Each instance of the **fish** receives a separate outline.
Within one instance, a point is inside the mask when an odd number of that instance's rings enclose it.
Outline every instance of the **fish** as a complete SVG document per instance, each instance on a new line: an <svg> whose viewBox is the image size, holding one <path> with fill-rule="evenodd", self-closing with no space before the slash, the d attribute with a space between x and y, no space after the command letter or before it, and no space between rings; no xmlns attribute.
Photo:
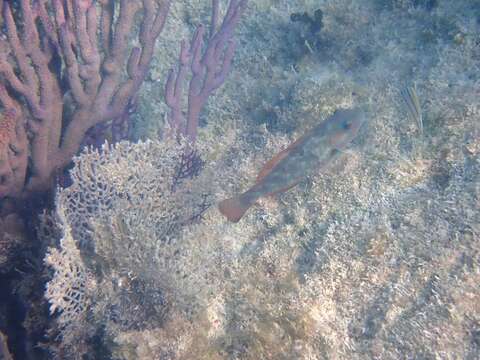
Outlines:
<svg viewBox="0 0 480 360"><path fill-rule="evenodd" d="M412 86L407 86L400 91L400 93L406 105L407 111L409 118L413 119L417 125L420 135L424 134L423 133L423 117L420 102L417 93L416 83Z"/></svg>
<svg viewBox="0 0 480 360"><path fill-rule="evenodd" d="M279 153L264 165L257 177L256 182L250 189L234 197L221 201L218 205L219 210L230 222L238 222L243 216L260 198L275 195L289 190L306 178L325 168L339 156L357 135L366 118L363 110L359 108L352 109L338 109L324 121L316 126Z"/></svg>

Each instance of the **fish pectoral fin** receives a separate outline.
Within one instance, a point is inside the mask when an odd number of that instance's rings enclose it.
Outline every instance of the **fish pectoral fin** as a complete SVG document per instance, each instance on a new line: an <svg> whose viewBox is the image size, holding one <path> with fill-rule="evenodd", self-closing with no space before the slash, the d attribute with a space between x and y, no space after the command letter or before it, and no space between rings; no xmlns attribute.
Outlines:
<svg viewBox="0 0 480 360"><path fill-rule="evenodd" d="M262 168L257 176L256 181L255 183L258 184L271 172L276 165L288 155L290 151L296 147L304 138L306 136L302 136L291 144L285 149L281 151L266 163Z"/></svg>

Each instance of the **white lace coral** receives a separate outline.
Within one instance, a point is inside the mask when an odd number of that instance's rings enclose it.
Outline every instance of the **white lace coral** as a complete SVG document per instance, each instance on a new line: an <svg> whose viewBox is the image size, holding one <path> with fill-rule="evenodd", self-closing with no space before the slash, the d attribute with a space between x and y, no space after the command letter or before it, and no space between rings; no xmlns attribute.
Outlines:
<svg viewBox="0 0 480 360"><path fill-rule="evenodd" d="M71 230L69 225L64 223L64 235L60 243L60 249L50 248L45 258L45 263L54 270L54 274L50 282L47 283L45 295L50 304L50 314L57 312L59 314L58 321L60 326L64 331L68 328L74 326L76 327L84 318L88 304L88 292L95 287L94 280L83 263L79 251L71 234Z"/></svg>

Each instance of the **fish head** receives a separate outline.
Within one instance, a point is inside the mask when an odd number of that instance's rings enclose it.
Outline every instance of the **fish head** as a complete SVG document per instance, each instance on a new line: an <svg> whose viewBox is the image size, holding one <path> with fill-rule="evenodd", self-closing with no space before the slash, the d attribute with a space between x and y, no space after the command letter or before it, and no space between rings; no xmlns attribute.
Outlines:
<svg viewBox="0 0 480 360"><path fill-rule="evenodd" d="M359 109L340 109L335 112L329 120L330 122L327 130L330 144L334 149L343 150L357 135L366 118L364 112Z"/></svg>

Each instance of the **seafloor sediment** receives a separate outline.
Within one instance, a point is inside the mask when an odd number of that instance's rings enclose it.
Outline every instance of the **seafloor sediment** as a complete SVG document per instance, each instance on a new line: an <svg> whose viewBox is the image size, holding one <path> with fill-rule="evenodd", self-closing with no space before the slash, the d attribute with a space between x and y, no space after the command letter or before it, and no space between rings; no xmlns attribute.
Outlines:
<svg viewBox="0 0 480 360"><path fill-rule="evenodd" d="M87 191L90 179L112 179L113 185L134 191L131 181L161 179L168 185L176 152L160 142L122 146L126 167L111 166L92 155L84 154L79 164L96 164L94 178L84 172L58 198L57 208L67 230L63 253L51 251L50 265L73 267L83 283L85 312L72 329L64 311L58 320L66 334L62 347L86 351L95 342L114 359L356 359L447 358L476 359L480 351L480 92L480 1L355 1L351 0L283 1L252 0L237 32L238 48L233 68L225 85L210 100L202 118L198 142L206 163L205 174L185 185L179 193L151 194L167 187L144 186L137 199L149 197L163 204L156 207L149 201L125 204L125 196L113 196L105 214L100 207L81 220L91 221L88 240L102 245L79 254L83 229L74 211L87 208L85 199L71 206L76 191ZM337 164L280 196L261 200L238 224L228 223L212 205L198 224L186 225L181 219L207 196L217 201L249 188L263 163L335 110L357 106L367 107L368 122ZM163 125L165 106L162 102L166 70L174 59L179 32L187 35L190 29L181 19L188 18L190 24L207 19L209 0L175 5L150 74L140 96L136 133L138 138L154 138ZM423 131L408 113L401 94L403 89L414 84L421 108ZM64 289L55 277L50 284L59 286L48 294L51 301ZM142 153L142 166L133 162ZM148 221L134 222L143 214ZM177 231L164 230L173 223ZM174 205L176 216L168 217Z"/></svg>

